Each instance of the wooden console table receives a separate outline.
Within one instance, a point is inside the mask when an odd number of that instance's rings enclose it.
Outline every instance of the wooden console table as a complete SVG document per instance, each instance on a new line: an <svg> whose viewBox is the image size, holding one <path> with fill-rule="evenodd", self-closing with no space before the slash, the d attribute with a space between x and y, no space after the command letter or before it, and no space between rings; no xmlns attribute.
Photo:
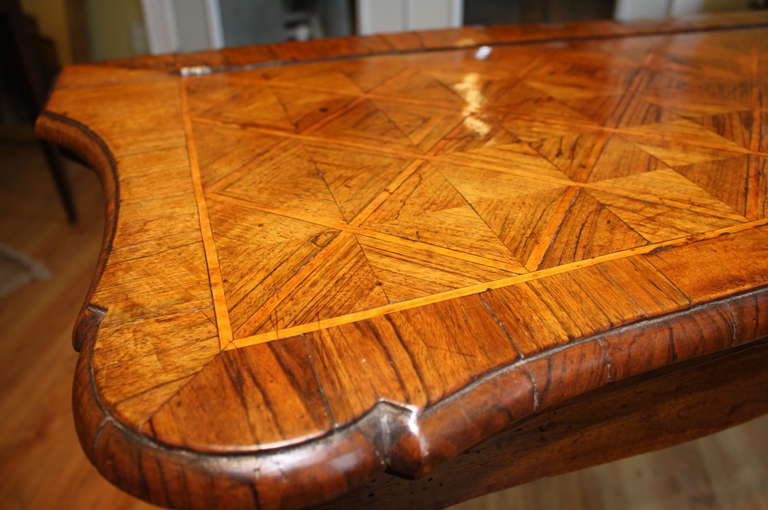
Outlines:
<svg viewBox="0 0 768 510"><path fill-rule="evenodd" d="M474 28L280 44L67 67L37 124L39 136L77 151L101 174L107 199L107 231L96 278L75 330L75 346L81 353L74 386L74 412L83 449L100 472L115 485L152 503L181 508L426 508L443 506L526 481L683 442L768 412L768 201L768 14L748 13L649 23L594 22L544 26Z"/></svg>

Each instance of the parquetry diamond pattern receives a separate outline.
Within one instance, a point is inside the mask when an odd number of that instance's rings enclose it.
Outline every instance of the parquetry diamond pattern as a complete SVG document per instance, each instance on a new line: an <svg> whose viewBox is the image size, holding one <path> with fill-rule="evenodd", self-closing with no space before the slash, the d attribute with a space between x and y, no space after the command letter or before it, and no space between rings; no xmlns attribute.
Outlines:
<svg viewBox="0 0 768 510"><path fill-rule="evenodd" d="M712 33L492 48L443 51L414 55L382 56L217 73L188 80L188 97L197 154L232 327L237 338L286 329L402 301L421 298L686 236L720 229L765 216L768 103L768 81L759 79L768 63L767 49L742 33Z"/></svg>

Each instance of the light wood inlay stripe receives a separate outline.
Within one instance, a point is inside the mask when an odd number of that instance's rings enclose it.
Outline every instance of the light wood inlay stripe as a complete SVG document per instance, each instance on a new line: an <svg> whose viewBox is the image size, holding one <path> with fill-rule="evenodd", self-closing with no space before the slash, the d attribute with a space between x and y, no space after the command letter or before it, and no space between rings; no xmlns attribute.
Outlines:
<svg viewBox="0 0 768 510"><path fill-rule="evenodd" d="M749 150L758 155L761 141L762 127L761 101L759 85L760 55L757 47L753 45L750 64L751 78L751 109L753 116ZM759 161L755 158L750 158L748 169L748 176L749 182L747 192L746 216L750 218L758 217L761 208L760 187L765 176L761 175Z"/></svg>
<svg viewBox="0 0 768 510"><path fill-rule="evenodd" d="M194 190L207 266L219 338L219 345L221 350L232 341L233 337L218 257L211 226L204 194L196 147L189 110L189 101L186 87L188 78L182 77L180 81L180 92L182 111L182 118L185 131L191 178Z"/></svg>
<svg viewBox="0 0 768 510"><path fill-rule="evenodd" d="M465 287L357 312L287 328L236 339L224 350L236 349L291 337L297 335L359 321L387 314L419 307L482 292L486 290L501 288L610 261L648 253L659 248L715 238L724 234L745 231L768 224L768 218L700 234L679 238L595 257L511 277Z"/></svg>

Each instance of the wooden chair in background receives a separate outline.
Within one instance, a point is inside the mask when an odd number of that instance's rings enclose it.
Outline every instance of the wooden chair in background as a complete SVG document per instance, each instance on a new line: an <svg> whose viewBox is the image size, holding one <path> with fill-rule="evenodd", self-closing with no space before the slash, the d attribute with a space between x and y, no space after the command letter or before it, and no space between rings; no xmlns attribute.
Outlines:
<svg viewBox="0 0 768 510"><path fill-rule="evenodd" d="M57 71L58 65L52 42L40 36L37 31L36 22L31 18L23 14L18 0L0 0L0 84L4 108L13 110L5 116L17 117L24 122L32 122L45 104L49 90ZM76 209L66 174L61 153L55 145L45 142L39 142L44 154L52 177L69 222L74 223L77 219Z"/></svg>

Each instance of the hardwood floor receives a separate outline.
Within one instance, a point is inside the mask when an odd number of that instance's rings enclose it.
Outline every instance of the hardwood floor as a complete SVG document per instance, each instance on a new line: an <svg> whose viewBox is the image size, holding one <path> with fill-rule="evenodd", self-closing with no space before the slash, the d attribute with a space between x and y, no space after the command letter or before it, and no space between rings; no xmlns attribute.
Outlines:
<svg viewBox="0 0 768 510"><path fill-rule="evenodd" d="M71 346L70 330L92 274L100 245L102 224L102 197L96 175L72 163L69 168L81 219L76 226L68 226L43 162L33 143L0 143L0 241L46 264L54 276L48 281L32 282L0 300L0 357L4 365L0 375L0 482L0 507L11 509L50 509L55 508L130 509L153 508L111 487L89 464L77 443L71 413L71 384L76 356ZM695 442L561 476L540 481L457 505L453 510L540 509L565 508L569 510L622 509L768 509L768 416Z"/></svg>
<svg viewBox="0 0 768 510"><path fill-rule="evenodd" d="M35 144L5 143L0 148L0 159L4 162L0 177L0 241L44 263L53 272L50 280L30 283L0 300L0 356L4 363L0 378L3 390L0 396L0 456L0 492L3 508L14 509L91 508L137 509L150 507L111 487L90 465L82 453L76 437L71 411L71 383L76 357L71 345L71 328L86 291L99 249L103 218L99 183L94 174L73 164L68 166L82 220L75 226L68 225L42 158Z"/></svg>

